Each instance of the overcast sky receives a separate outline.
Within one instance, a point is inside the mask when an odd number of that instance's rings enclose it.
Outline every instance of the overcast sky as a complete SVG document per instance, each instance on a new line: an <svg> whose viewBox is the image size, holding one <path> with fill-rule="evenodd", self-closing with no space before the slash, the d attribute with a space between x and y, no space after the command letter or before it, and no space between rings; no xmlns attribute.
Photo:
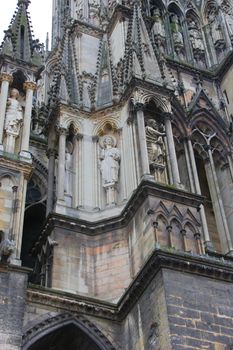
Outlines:
<svg viewBox="0 0 233 350"><path fill-rule="evenodd" d="M51 17L52 9L52 0L31 0L31 4L29 6L29 11L31 16L32 24L35 36L35 38L39 38L41 42L45 42L46 38L46 34L48 31L51 36L51 31L52 15ZM1 0L0 23L0 43L2 42L3 36L3 31L7 29L17 5L18 0Z"/></svg>

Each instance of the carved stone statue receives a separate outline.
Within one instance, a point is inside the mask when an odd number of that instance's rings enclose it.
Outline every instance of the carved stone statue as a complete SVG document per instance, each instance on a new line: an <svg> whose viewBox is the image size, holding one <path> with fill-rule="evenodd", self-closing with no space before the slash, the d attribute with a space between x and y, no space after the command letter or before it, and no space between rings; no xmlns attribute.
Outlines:
<svg viewBox="0 0 233 350"><path fill-rule="evenodd" d="M165 146L163 138L166 134L164 132L160 132L157 122L153 119L149 119L146 123L146 136L148 155L150 170L154 176L156 181L165 183L167 182L166 167L166 155Z"/></svg>
<svg viewBox="0 0 233 350"><path fill-rule="evenodd" d="M10 93L10 97L8 99L6 113L5 121L5 125L4 127L5 131L11 130L18 133L22 124L23 118L22 108L19 102L18 103L19 91L16 89L12 89Z"/></svg>
<svg viewBox="0 0 233 350"><path fill-rule="evenodd" d="M146 124L146 135L148 154L149 160L149 164L157 163L158 164L164 164L165 162L165 147L163 139L163 136L165 136L165 133L163 133L158 130L158 126L156 121L152 119L149 119Z"/></svg>
<svg viewBox="0 0 233 350"><path fill-rule="evenodd" d="M0 262L5 264L10 262L10 257L13 253L15 249L15 241L8 239L4 238L4 232L2 231L0 231Z"/></svg>
<svg viewBox="0 0 233 350"><path fill-rule="evenodd" d="M72 162L73 146L72 142L68 141L66 144L65 157L65 184L64 189L66 194L71 194L72 192L72 173L73 171L72 166Z"/></svg>
<svg viewBox="0 0 233 350"><path fill-rule="evenodd" d="M209 15L210 33L213 40L213 42L215 46L219 46L223 45L224 41L221 25L219 22L219 20L217 14L213 12Z"/></svg>
<svg viewBox="0 0 233 350"><path fill-rule="evenodd" d="M171 18L171 29L175 46L177 45L179 46L183 46L184 44L183 37L180 26L178 16L175 14L173 14Z"/></svg>
<svg viewBox="0 0 233 350"><path fill-rule="evenodd" d="M118 148L116 148L116 141L114 137L109 135L103 139L103 148L100 157L101 162L101 166L100 170L101 170L103 186L110 185L110 184L115 185L118 181L119 172L120 152Z"/></svg>
<svg viewBox="0 0 233 350"><path fill-rule="evenodd" d="M188 26L189 32L190 41L193 49L195 52L200 51L204 51L204 46L202 37L201 32L197 25L194 21L191 21Z"/></svg>
<svg viewBox="0 0 233 350"><path fill-rule="evenodd" d="M152 29L155 36L160 36L165 38L165 31L163 23L161 17L160 12L158 8L157 8L153 10L153 17L152 17L154 21L153 29Z"/></svg>

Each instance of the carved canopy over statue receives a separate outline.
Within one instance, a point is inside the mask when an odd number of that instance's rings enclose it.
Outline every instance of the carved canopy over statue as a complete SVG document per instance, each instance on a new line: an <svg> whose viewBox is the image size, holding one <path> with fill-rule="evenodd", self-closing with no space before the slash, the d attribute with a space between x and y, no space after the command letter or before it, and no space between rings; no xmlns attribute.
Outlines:
<svg viewBox="0 0 233 350"><path fill-rule="evenodd" d="M101 169L100 167L102 178L102 182L104 187L108 185L113 185L117 183L118 182L120 157L120 152L118 148L116 146L116 142L115 138L111 135L108 135L103 138L102 142L102 150L100 155L101 165Z"/></svg>

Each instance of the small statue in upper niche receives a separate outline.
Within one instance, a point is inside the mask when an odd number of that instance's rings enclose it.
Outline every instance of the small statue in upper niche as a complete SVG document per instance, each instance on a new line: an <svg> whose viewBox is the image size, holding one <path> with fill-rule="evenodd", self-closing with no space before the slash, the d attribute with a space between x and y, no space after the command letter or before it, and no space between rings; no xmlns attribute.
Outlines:
<svg viewBox="0 0 233 350"><path fill-rule="evenodd" d="M165 144L163 138L165 136L165 132L159 131L159 127L157 123L154 119L149 119L146 123L146 137L149 163L151 174L154 175L155 181L163 183L167 183L166 162L166 157Z"/></svg>
<svg viewBox="0 0 233 350"><path fill-rule="evenodd" d="M184 44L183 36L181 30L178 16L175 14L173 14L171 18L171 29L173 37L174 43L176 45L183 46Z"/></svg>
<svg viewBox="0 0 233 350"><path fill-rule="evenodd" d="M149 160L149 164L165 164L165 147L163 139L163 136L165 136L165 133L159 131L158 125L156 121L153 119L148 119L146 125L146 135L148 154Z"/></svg>
<svg viewBox="0 0 233 350"><path fill-rule="evenodd" d="M194 51L204 51L204 46L202 37L201 32L196 23L192 20L189 24L188 26L190 39L191 44Z"/></svg>
<svg viewBox="0 0 233 350"><path fill-rule="evenodd" d="M105 136L102 142L103 148L100 155L101 165L100 171L101 170L103 186L112 185L116 184L118 182L120 157L120 152L118 148L116 146L116 142L115 138L111 135L106 135L108 136Z"/></svg>
<svg viewBox="0 0 233 350"><path fill-rule="evenodd" d="M223 43L224 41L223 37L222 28L218 18L217 13L214 13L214 12L209 15L210 35L211 34L213 41L214 44L218 46L218 45Z"/></svg>
<svg viewBox="0 0 233 350"><path fill-rule="evenodd" d="M4 127L5 131L12 130L20 132L19 131L22 124L23 118L22 108L18 100L19 95L19 91L16 89L12 89L10 93L10 97L8 98L7 105L5 121L5 123Z"/></svg>
<svg viewBox="0 0 233 350"><path fill-rule="evenodd" d="M153 10L153 17L152 17L154 21L153 29L152 29L155 36L158 36L165 37L165 32L161 17L160 12L158 8L157 8Z"/></svg>
<svg viewBox="0 0 233 350"><path fill-rule="evenodd" d="M72 167L73 151L73 144L71 141L67 141L66 143L65 158L65 187L64 185L65 193L68 194L72 194L72 175L73 171Z"/></svg>

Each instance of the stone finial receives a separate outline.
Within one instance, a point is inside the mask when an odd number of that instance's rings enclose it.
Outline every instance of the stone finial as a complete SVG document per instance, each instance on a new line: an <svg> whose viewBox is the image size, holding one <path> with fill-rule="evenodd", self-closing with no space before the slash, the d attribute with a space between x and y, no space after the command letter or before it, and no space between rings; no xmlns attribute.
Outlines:
<svg viewBox="0 0 233 350"><path fill-rule="evenodd" d="M17 3L18 6L22 5L26 5L25 6L27 9L28 7L31 2L31 0L18 0L18 5Z"/></svg>

